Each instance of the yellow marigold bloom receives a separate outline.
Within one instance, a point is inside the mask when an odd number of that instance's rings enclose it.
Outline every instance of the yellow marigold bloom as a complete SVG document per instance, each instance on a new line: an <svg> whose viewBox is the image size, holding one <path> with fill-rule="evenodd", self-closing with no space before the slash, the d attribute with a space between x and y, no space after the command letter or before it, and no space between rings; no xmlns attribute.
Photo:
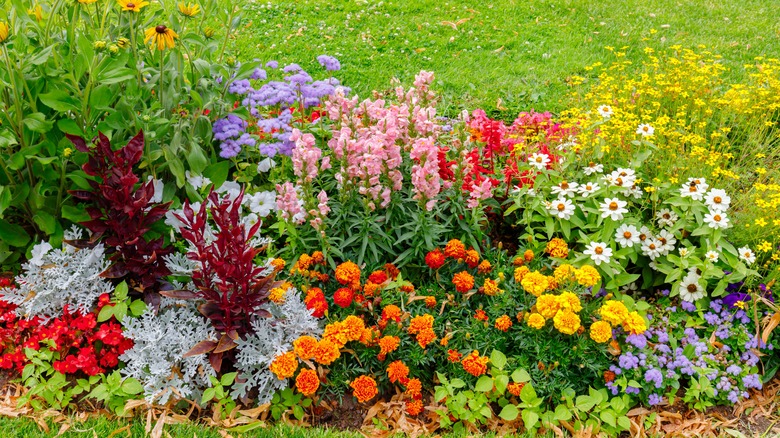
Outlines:
<svg viewBox="0 0 780 438"><path fill-rule="evenodd" d="M478 351L474 350L471 354L467 355L462 361L461 363L465 371L474 376L478 377L484 374L487 369L487 365L489 358L485 356L480 356Z"/></svg>
<svg viewBox="0 0 780 438"><path fill-rule="evenodd" d="M557 289L559 285L557 279L553 276L546 276L548 283L547 290L553 290Z"/></svg>
<svg viewBox="0 0 780 438"><path fill-rule="evenodd" d="M274 258L271 262L271 264L276 272L278 272L284 269L286 263L283 259L279 258Z"/></svg>
<svg viewBox="0 0 780 438"><path fill-rule="evenodd" d="M283 289L279 287L270 290L269 295L269 300L275 303L280 304L284 302L285 298L286 290Z"/></svg>
<svg viewBox="0 0 780 438"><path fill-rule="evenodd" d="M155 48L160 51L167 49L165 48L171 49L175 47L175 39L179 37L177 33L163 25L159 25L148 29L146 29L144 43L150 45L153 50Z"/></svg>
<svg viewBox="0 0 780 438"><path fill-rule="evenodd" d="M581 268L575 270L575 276L576 280L579 284L583 286L590 287L595 286L601 279L600 275L597 270L593 267L589 265L586 265Z"/></svg>
<svg viewBox="0 0 780 438"><path fill-rule="evenodd" d="M347 331L345 330L342 321L336 321L326 325L322 335L323 340L327 339L335 344L340 348L344 346L349 340Z"/></svg>
<svg viewBox="0 0 780 438"><path fill-rule="evenodd" d="M572 265L568 264L563 264L559 266L554 270L554 276L558 283L564 283L574 278L575 269Z"/></svg>
<svg viewBox="0 0 780 438"><path fill-rule="evenodd" d="M182 1L178 5L179 12L185 16L190 17L197 15L200 11L200 6L195 3L190 3L186 5Z"/></svg>
<svg viewBox="0 0 780 438"><path fill-rule="evenodd" d="M361 272L359 267L355 263L348 261L339 265L336 269L335 273L335 277L338 282L343 285L349 285L355 287L355 285L359 285Z"/></svg>
<svg viewBox="0 0 780 438"><path fill-rule="evenodd" d="M486 295L493 296L501 293L502 291L498 286L497 281L490 279L486 279L483 285L483 290Z"/></svg>
<svg viewBox="0 0 780 438"><path fill-rule="evenodd" d="M629 314L623 323L623 329L632 334L636 335L644 333L647 329L646 321L640 314L635 311Z"/></svg>
<svg viewBox="0 0 780 438"><path fill-rule="evenodd" d="M365 324L363 320L359 317L354 315L350 315L344 320L342 324L343 330L349 342L350 341L356 341L360 339L365 328Z"/></svg>
<svg viewBox="0 0 780 438"><path fill-rule="evenodd" d="M117 0L118 4L122 7L122 11L136 12L136 13L141 11L141 9L150 4L144 0Z"/></svg>
<svg viewBox="0 0 780 438"><path fill-rule="evenodd" d="M541 315L537 313L532 313L528 318L527 322L528 326L538 330L539 329L543 328L546 322L545 318Z"/></svg>
<svg viewBox="0 0 780 438"><path fill-rule="evenodd" d="M283 380L293 376L298 367L298 362L295 353L291 351L275 357L269 366L270 370L276 375L278 379Z"/></svg>
<svg viewBox="0 0 780 438"><path fill-rule="evenodd" d="M560 295L558 296L558 300L562 308L567 308L571 310L576 313L580 312L582 310L582 306L579 297L575 294L569 291L565 291Z"/></svg>
<svg viewBox="0 0 780 438"><path fill-rule="evenodd" d="M444 251L445 256L455 259L463 259L466 255L466 251L465 246L460 240L456 239L451 239L446 245Z"/></svg>
<svg viewBox="0 0 780 438"><path fill-rule="evenodd" d="M293 342L293 348L296 355L302 360L307 360L312 359L315 355L315 351L317 347L317 340L310 336L304 336L300 337Z"/></svg>
<svg viewBox="0 0 780 438"><path fill-rule="evenodd" d="M527 292L537 297L543 293L548 288L549 284L548 278L544 275L536 271L529 273L525 275L521 282L523 289Z"/></svg>
<svg viewBox="0 0 780 438"><path fill-rule="evenodd" d="M497 318L497 319L494 325L496 329L497 329L503 332L507 332L512 326L513 324L510 317L507 315L502 315L501 317Z"/></svg>
<svg viewBox="0 0 780 438"><path fill-rule="evenodd" d="M516 283L520 284L523 280L524 276L530 272L530 269L526 266L520 266L514 269L514 278Z"/></svg>
<svg viewBox="0 0 780 438"><path fill-rule="evenodd" d="M545 251L548 254L552 257L557 258L566 258L569 253L569 249L567 243L562 239L558 238L554 238L546 244Z"/></svg>
<svg viewBox="0 0 780 438"><path fill-rule="evenodd" d="M613 326L617 326L621 324L625 321L629 314L628 310L624 304L620 301L614 300L607 300L599 310L599 314L602 318Z"/></svg>
<svg viewBox="0 0 780 438"><path fill-rule="evenodd" d="M526 262L529 262L533 260L534 259L534 255L533 251L529 249L524 252L523 257Z"/></svg>
<svg viewBox="0 0 780 438"><path fill-rule="evenodd" d="M571 335L577 332L580 327L580 319L577 314L568 309L563 309L558 312L553 319L555 328L561 333Z"/></svg>
<svg viewBox="0 0 780 438"><path fill-rule="evenodd" d="M609 323L602 321L596 321L591 325L590 330L590 338L598 343L604 343L612 339L612 329Z"/></svg>
<svg viewBox="0 0 780 438"><path fill-rule="evenodd" d="M536 310L540 315L546 319L553 318L561 308L561 304L557 296L549 294L541 294L537 299L535 304Z"/></svg>
<svg viewBox="0 0 780 438"><path fill-rule="evenodd" d="M9 26L8 24L4 22L0 22L0 43L2 43L6 41L9 35L10 31Z"/></svg>
<svg viewBox="0 0 780 438"><path fill-rule="evenodd" d="M483 275L488 273L492 271L492 267L491 263L487 260L483 260L477 267L478 273Z"/></svg>
<svg viewBox="0 0 780 438"><path fill-rule="evenodd" d="M322 365L329 365L331 364L340 357L340 347L334 343L329 340L325 339L321 339L318 343L315 352L314 357L316 362Z"/></svg>

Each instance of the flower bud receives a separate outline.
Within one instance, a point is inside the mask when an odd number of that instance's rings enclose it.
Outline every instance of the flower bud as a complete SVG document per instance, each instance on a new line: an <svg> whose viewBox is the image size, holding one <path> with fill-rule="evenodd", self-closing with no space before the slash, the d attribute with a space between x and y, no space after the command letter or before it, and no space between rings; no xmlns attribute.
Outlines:
<svg viewBox="0 0 780 438"><path fill-rule="evenodd" d="M209 39L213 37L216 31L212 27L208 26L203 29L203 34L206 38L210 38Z"/></svg>
<svg viewBox="0 0 780 438"><path fill-rule="evenodd" d="M94 49L99 51L102 50L106 48L106 42L101 40L100 41L96 41L93 43L93 47Z"/></svg>
<svg viewBox="0 0 780 438"><path fill-rule="evenodd" d="M115 44L111 44L109 47L109 51L113 54L114 54L118 53L119 49L119 47Z"/></svg>

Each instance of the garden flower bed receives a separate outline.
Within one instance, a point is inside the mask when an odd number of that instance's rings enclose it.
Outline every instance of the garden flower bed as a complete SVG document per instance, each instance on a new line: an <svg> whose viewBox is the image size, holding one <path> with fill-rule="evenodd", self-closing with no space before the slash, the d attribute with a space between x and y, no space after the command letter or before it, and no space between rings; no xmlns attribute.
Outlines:
<svg viewBox="0 0 780 438"><path fill-rule="evenodd" d="M8 416L103 415L146 418L146 433L161 437L166 423L196 421L240 433L277 423L333 425L372 434L488 431L588 435L712 434L770 428L777 422L780 312L775 292L780 274L780 197L777 124L780 105L780 60L762 58L747 66L743 82L727 81L717 54L676 47L659 54L648 48L642 76L630 77L621 62L588 66L594 78L573 78L566 112L521 112L511 123L491 118L483 109L443 114L432 71L420 71L411 84L388 84L388 90L362 99L337 79L342 64L333 56L319 55L317 72L268 60L239 60L225 54L227 40L238 25L235 9L224 10L214 1L168 8L142 2L80 0L27 10L12 2L0 27L4 111L0 120L0 265L0 355L5 397L0 412ZM228 33L215 40L215 26Z"/></svg>

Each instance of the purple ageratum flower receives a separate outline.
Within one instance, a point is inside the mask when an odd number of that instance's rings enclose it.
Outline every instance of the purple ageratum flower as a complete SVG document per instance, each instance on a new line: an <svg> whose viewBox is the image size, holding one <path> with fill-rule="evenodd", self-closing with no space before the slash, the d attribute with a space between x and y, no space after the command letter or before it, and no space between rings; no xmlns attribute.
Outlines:
<svg viewBox="0 0 780 438"><path fill-rule="evenodd" d="M713 311L717 313L721 312L723 305L722 300L718 299L712 301L711 300L710 307Z"/></svg>
<svg viewBox="0 0 780 438"><path fill-rule="evenodd" d="M716 314L711 312L707 312L704 316L705 321L709 324L712 325L716 325L720 324L721 320L721 318Z"/></svg>
<svg viewBox="0 0 780 438"><path fill-rule="evenodd" d="M620 368L625 369L631 369L636 368L639 364L640 359L629 352L622 354L619 358L619 364Z"/></svg>
<svg viewBox="0 0 780 438"><path fill-rule="evenodd" d="M742 380L743 384L746 389L752 388L757 389L762 389L762 383L760 378L758 374L751 374L746 376Z"/></svg>
<svg viewBox="0 0 780 438"><path fill-rule="evenodd" d="M271 158L272 158L276 155L278 151L277 147L277 143L260 143L259 145L259 149L260 153Z"/></svg>
<svg viewBox="0 0 780 438"><path fill-rule="evenodd" d="M660 331L658 331L657 334L657 341L664 344L669 342L669 337L668 333Z"/></svg>
<svg viewBox="0 0 780 438"><path fill-rule="evenodd" d="M339 61L335 58L331 56L325 55L321 55L317 57L317 61L328 71L336 71L340 70L341 66Z"/></svg>
<svg viewBox="0 0 780 438"><path fill-rule="evenodd" d="M663 373L659 370L652 368L645 372L644 378L647 383L653 383L657 389L661 388L663 385Z"/></svg>
<svg viewBox="0 0 780 438"><path fill-rule="evenodd" d="M221 150L219 156L225 159L232 158L236 156L240 153L241 149L240 145L234 140L226 140L220 144Z"/></svg>
<svg viewBox="0 0 780 438"><path fill-rule="evenodd" d="M742 368L735 364L733 364L726 368L726 372L734 376L738 376L742 372Z"/></svg>
<svg viewBox="0 0 780 438"><path fill-rule="evenodd" d="M285 73L289 73L303 71L303 70L299 65L295 63L292 63L287 65L281 70Z"/></svg>
<svg viewBox="0 0 780 438"><path fill-rule="evenodd" d="M255 80L265 80L267 79L267 75L266 71L260 68L256 68L250 77L250 79Z"/></svg>
<svg viewBox="0 0 780 438"><path fill-rule="evenodd" d="M637 394L641 393L640 388L636 388L631 386L627 386L629 387L626 387L625 392L627 394Z"/></svg>
<svg viewBox="0 0 780 438"><path fill-rule="evenodd" d="M285 77L284 79L289 82L294 84L301 85L309 83L313 81L313 79L306 71L300 70L291 75Z"/></svg>
<svg viewBox="0 0 780 438"><path fill-rule="evenodd" d="M726 376L722 376L724 377L721 377L716 385L716 388L721 391L729 391L732 387L732 386L729 380Z"/></svg>
<svg viewBox="0 0 780 438"><path fill-rule="evenodd" d="M214 123L213 128L214 138L221 141L224 141L229 139L238 137L245 132L248 123L234 114L229 114L226 118L218 120Z"/></svg>
<svg viewBox="0 0 780 438"><path fill-rule="evenodd" d="M696 305L690 302L686 301L682 301L681 306L681 307L684 311L691 312L696 311Z"/></svg>
<svg viewBox="0 0 780 438"><path fill-rule="evenodd" d="M278 62L274 60L270 60L272 61L268 61L265 66L268 68L273 69L277 69L278 67Z"/></svg>
<svg viewBox="0 0 780 438"><path fill-rule="evenodd" d="M250 83L248 79L245 79L232 82L229 87L228 90L230 93L240 95L246 94L253 90Z"/></svg>
<svg viewBox="0 0 780 438"><path fill-rule="evenodd" d="M633 335L633 334L626 337L626 341L637 348L642 349L646 347L647 345L647 340L644 335Z"/></svg>
<svg viewBox="0 0 780 438"><path fill-rule="evenodd" d="M662 403L663 401L663 396L656 394L650 394L648 397L648 404L651 406L655 406Z"/></svg>
<svg viewBox="0 0 780 438"><path fill-rule="evenodd" d="M739 391L737 390L733 390L731 391L730 391L727 397L729 401L733 404L736 404L739 400Z"/></svg>

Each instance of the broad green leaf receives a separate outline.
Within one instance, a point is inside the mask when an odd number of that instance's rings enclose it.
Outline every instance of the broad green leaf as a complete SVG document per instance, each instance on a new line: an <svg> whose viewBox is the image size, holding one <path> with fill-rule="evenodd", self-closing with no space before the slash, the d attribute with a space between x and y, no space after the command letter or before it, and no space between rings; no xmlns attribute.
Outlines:
<svg viewBox="0 0 780 438"><path fill-rule="evenodd" d="M494 385L493 384L493 379L489 376L481 376L474 387L476 391L484 392L488 392L492 390Z"/></svg>
<svg viewBox="0 0 780 438"><path fill-rule="evenodd" d="M515 420L518 416L519 412L518 408L514 405L508 404L500 411L499 417L507 421L511 421Z"/></svg>
<svg viewBox="0 0 780 438"><path fill-rule="evenodd" d="M500 351L494 349L491 354L490 358L490 362L497 368L501 370L503 369L507 362L506 356Z"/></svg>
<svg viewBox="0 0 780 438"><path fill-rule="evenodd" d="M539 415L535 411L528 409L524 409L521 414L523 422L524 427L528 430L533 429L539 420Z"/></svg>

